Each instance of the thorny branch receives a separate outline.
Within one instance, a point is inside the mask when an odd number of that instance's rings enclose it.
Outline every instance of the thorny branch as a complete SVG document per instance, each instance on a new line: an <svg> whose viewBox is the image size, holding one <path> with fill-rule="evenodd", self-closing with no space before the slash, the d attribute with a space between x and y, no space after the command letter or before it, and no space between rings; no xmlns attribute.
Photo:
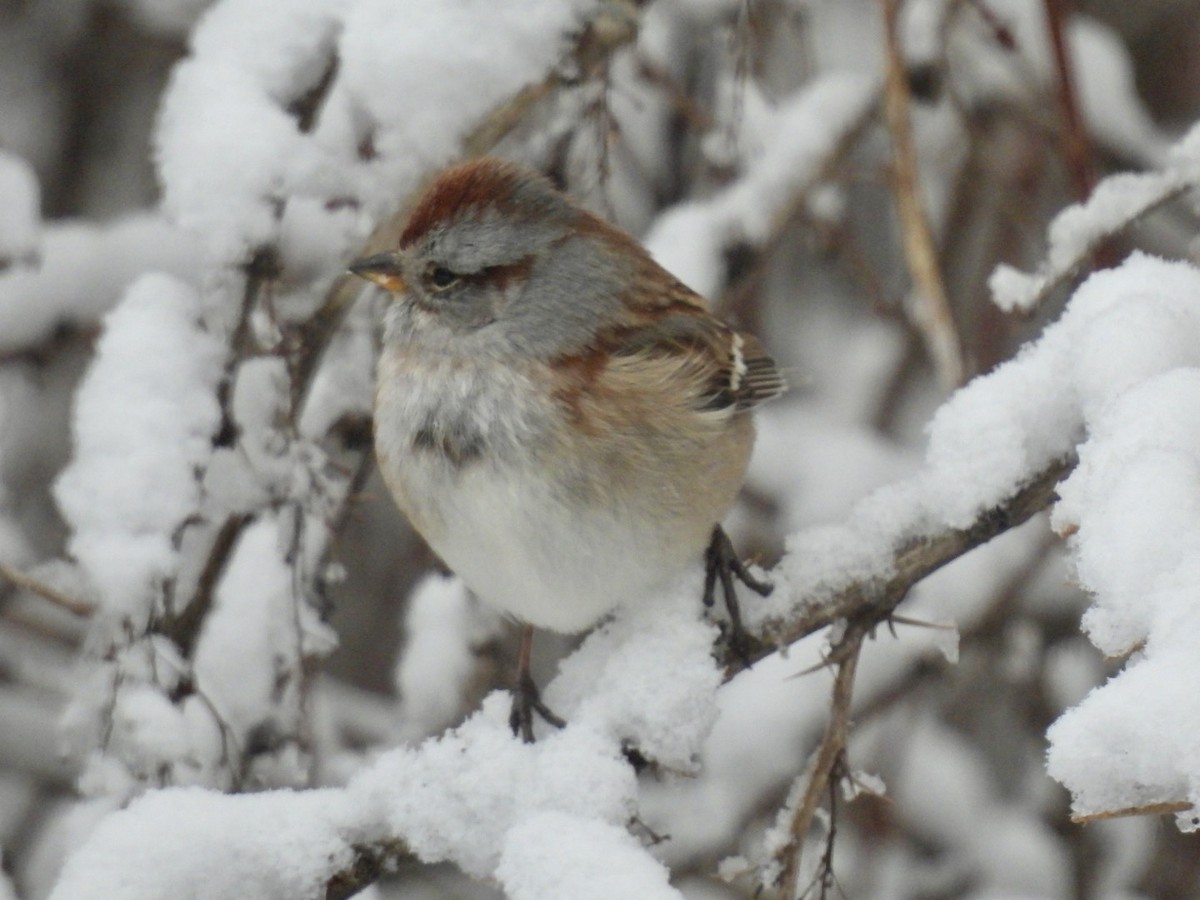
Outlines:
<svg viewBox="0 0 1200 900"><path fill-rule="evenodd" d="M789 828L790 839L780 851L777 857L783 868L778 884L782 897L789 900L798 896L798 891L803 844L809 833L816 813L843 756L848 738L854 679L863 641L870 628L859 625L850 628L836 647L841 660L838 664L830 702L831 715L825 733L809 767L805 790L793 813Z"/></svg>
<svg viewBox="0 0 1200 900"><path fill-rule="evenodd" d="M889 569L868 580L851 580L832 586L822 597L806 598L793 616L767 622L761 636L769 645L750 654L750 663L764 658L772 653L840 620L878 624L890 616L915 584L948 563L1010 529L1022 524L1052 503L1056 486L1076 465L1074 456L1050 463L1007 499L994 507L983 511L970 527L959 529L949 529L914 540L897 547ZM741 663L732 656L723 660L729 679L741 669Z"/></svg>

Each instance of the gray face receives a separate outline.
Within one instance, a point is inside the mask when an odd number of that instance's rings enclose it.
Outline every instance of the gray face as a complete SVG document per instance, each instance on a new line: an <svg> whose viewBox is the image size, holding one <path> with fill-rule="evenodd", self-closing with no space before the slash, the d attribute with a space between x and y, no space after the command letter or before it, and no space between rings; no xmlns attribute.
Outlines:
<svg viewBox="0 0 1200 900"><path fill-rule="evenodd" d="M435 226L396 254L407 290L394 317L393 336L404 340L455 345L463 352L509 353L544 359L581 349L603 323L615 319L629 275L614 256L614 249L592 230L576 228L577 217L586 215L555 195L516 205L504 214L491 210L481 215L460 216Z"/></svg>
<svg viewBox="0 0 1200 900"><path fill-rule="evenodd" d="M540 222L511 222L490 216L441 224L425 234L411 246L401 249L405 281L409 288L408 300L435 318L439 324L460 335L493 325L505 317L508 310L524 291L540 258L550 250L561 230Z"/></svg>

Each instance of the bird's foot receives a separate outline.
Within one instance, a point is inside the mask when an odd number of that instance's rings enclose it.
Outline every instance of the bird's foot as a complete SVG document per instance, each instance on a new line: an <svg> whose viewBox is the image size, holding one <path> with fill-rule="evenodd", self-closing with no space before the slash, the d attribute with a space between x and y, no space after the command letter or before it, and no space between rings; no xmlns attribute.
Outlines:
<svg viewBox="0 0 1200 900"><path fill-rule="evenodd" d="M705 606L711 608L715 600L716 585L719 579L729 619L728 627L722 628L729 649L745 666L750 667L754 653L763 646L762 642L747 631L742 622L734 582L735 578L762 597L768 596L773 591L773 585L756 578L738 557L731 541L719 524L713 530L711 542L705 552L705 581L703 599Z"/></svg>
<svg viewBox="0 0 1200 900"><path fill-rule="evenodd" d="M535 714L555 728L563 728L566 722L547 707L541 699L539 690L531 674L527 671L520 671L518 675L517 683L513 692L513 703L509 718L509 724L515 736L520 736L525 743L534 743L533 724Z"/></svg>

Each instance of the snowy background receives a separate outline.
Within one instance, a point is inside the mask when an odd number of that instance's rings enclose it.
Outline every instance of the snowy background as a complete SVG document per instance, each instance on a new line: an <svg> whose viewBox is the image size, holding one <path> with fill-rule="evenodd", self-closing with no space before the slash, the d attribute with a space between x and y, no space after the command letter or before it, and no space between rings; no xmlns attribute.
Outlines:
<svg viewBox="0 0 1200 900"><path fill-rule="evenodd" d="M440 0L117 0L45 0L0 8L0 900L210 898L736 898L1189 898L1200 889L1200 262L1195 188L1200 184L1200 13L1194 0ZM412 198L442 165L485 152L527 161L640 237L661 262L767 345L794 388L763 410L749 483L727 524L737 546L770 573L775 594L742 602L749 625L769 642L748 672L726 657L699 605L700 566L579 640L540 639L537 677L568 726L521 745L506 727L516 631L447 576L394 510L371 462L370 406L380 298L343 273L349 259L390 246Z"/></svg>

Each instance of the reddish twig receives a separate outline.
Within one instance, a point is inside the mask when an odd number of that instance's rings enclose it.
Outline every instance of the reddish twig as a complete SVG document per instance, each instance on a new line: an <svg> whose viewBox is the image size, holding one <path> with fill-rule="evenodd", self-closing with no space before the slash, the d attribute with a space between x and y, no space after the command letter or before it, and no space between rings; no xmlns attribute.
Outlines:
<svg viewBox="0 0 1200 900"><path fill-rule="evenodd" d="M1063 119L1064 127L1061 133L1062 151L1079 200L1088 199L1095 185L1095 172L1090 144L1077 97L1071 56L1067 43L1066 29L1071 11L1071 0L1044 0L1049 34L1057 76L1057 102Z"/></svg>

